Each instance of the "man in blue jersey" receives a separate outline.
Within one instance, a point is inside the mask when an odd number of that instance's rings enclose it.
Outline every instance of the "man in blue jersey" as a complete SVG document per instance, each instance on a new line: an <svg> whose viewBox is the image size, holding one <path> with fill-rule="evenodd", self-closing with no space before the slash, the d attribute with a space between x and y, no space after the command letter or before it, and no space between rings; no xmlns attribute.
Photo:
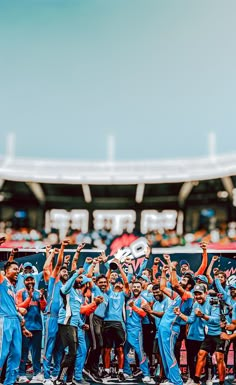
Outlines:
<svg viewBox="0 0 236 385"><path fill-rule="evenodd" d="M204 309L197 308L195 311L196 316L201 318L202 320L206 322L207 328L207 333L204 340L201 345L198 355L194 380L193 384L199 384L202 371L205 366L208 353L212 354L215 353L219 377L219 384L222 385L224 384L226 369L224 358L227 343L220 338L222 330L220 325L221 323L221 314L220 305L215 298L209 300L209 305Z"/></svg>
<svg viewBox="0 0 236 385"><path fill-rule="evenodd" d="M196 284L193 290L195 302L192 309L190 316L183 315L178 307L174 309L175 314L177 315L184 321L189 325L187 337L186 341L187 361L190 377L187 382L187 384L191 384L194 380L197 358L201 345L205 338L205 332L206 322L199 316L198 308L204 313L209 313L209 301L207 301L207 295L206 286L203 284Z"/></svg>
<svg viewBox="0 0 236 385"><path fill-rule="evenodd" d="M156 373L156 378L158 375L158 379L164 379L164 370L160 353L158 345L158 333L159 325L164 314L166 310L169 305L169 298L163 295L163 293L161 292L159 284L155 284L152 288L152 292L154 299L154 301L152 307L148 305L144 305L143 308L149 315L150 316L154 318L155 322L156 331L154 343L153 348L153 352L155 355L157 359L157 365L159 365L159 371L157 375Z"/></svg>
<svg viewBox="0 0 236 385"><path fill-rule="evenodd" d="M124 271L119 263L116 263L121 275L121 278L117 278L113 288L111 286L107 293L108 295L108 305L105 316L104 321L104 332L103 336L104 340L104 370L102 374L103 378L110 378L111 350L114 344L118 360L118 379L123 382L125 379L123 371L124 361L124 353L123 348L125 341L125 328L123 314L125 304L125 300L130 297L130 292L128 280L126 275ZM108 275L108 282L111 271L109 268Z"/></svg>
<svg viewBox="0 0 236 385"><path fill-rule="evenodd" d="M103 296L99 295L92 298L92 302L89 303L90 295L90 286L93 282L89 282L89 287L86 280L89 278L82 275L78 278L81 279L79 292L82 302L80 310L81 316L82 321L85 321L86 317L88 317L100 308L100 306L103 306L104 299ZM78 344L76 357L74 374L73 383L75 385L88 385L88 383L83 377L83 372L86 374L84 370L84 366L87 354L87 348L85 330L78 328ZM93 379L90 374L89 378L92 378L93 381L101 383L102 381L100 377L98 379L94 378Z"/></svg>
<svg viewBox="0 0 236 385"><path fill-rule="evenodd" d="M62 302L60 307L58 321L59 329L59 333L62 343L63 348L68 350L64 355L63 359L61 363L61 369L57 379L55 380L54 384L59 385L64 383L64 377L69 373L73 373L78 343L78 339L77 328L80 327L87 330L88 326L81 318L80 311L82 300L80 294L78 290L80 287L81 281L82 280L78 279L79 275L79 271L77 269L72 275L65 284L61 287L60 292L62 298ZM84 276L82 283L84 284L92 280Z"/></svg>
<svg viewBox="0 0 236 385"><path fill-rule="evenodd" d="M108 303L108 296L107 292L108 288L108 281L106 276L102 274L96 278L95 283L91 283L92 287L91 289L92 293L92 297L100 296L103 298L103 302L90 316L91 345L86 364L86 375L94 381L100 381L99 368L99 359L102 351L103 345L103 329L104 319ZM91 267L89 270L88 276L92 276L95 266L95 262L93 262Z"/></svg>
<svg viewBox="0 0 236 385"><path fill-rule="evenodd" d="M220 337L224 340L229 341L229 345L230 344L232 340L233 345L234 353L234 378L232 383L235 384L236 384L236 303L234 303L232 309L232 315L231 322L230 324L222 325L225 329L227 332L222 332ZM234 299L236 296L236 285L235 283L231 283L233 284L230 284L230 294ZM234 333L232 334L227 334L229 333Z"/></svg>
<svg viewBox="0 0 236 385"><path fill-rule="evenodd" d="M165 374L169 385L175 384L176 385L183 385L183 381L181 377L178 364L174 354L174 347L180 331L181 320L174 312L174 307L180 307L182 313L188 315L190 314L193 302L193 298L191 291L194 286L194 280L189 276L183 276L179 282L176 272L176 268L177 262L171 262L169 256L165 255L164 257L168 264L163 266L160 282L160 288L162 292L172 300L161 320L158 332L158 341L160 352L162 358ZM166 275L168 270L170 271L170 282L173 289L167 288L167 279Z"/></svg>
<svg viewBox="0 0 236 385"><path fill-rule="evenodd" d="M21 323L23 320L18 312L15 301L15 286L19 272L19 267L16 261L7 262L4 267L5 277L0 273L0 295L1 299L0 304L0 376L3 367L6 361L6 373L4 383L4 385L12 385L15 383L18 373L21 355L22 333L26 337L31 337L32 335Z"/></svg>
<svg viewBox="0 0 236 385"><path fill-rule="evenodd" d="M48 282L46 315L45 332L45 340L43 360L44 374L44 385L52 385L52 381L57 378L60 370L60 364L63 354L63 350L58 331L58 316L60 305L60 290L64 283L65 284L68 279L68 272L67 267L63 265L64 248L68 245L68 240L63 240L60 250L54 249L47 259L44 266L44 274L49 275L50 277ZM56 264L52 272L48 274L48 268L49 270L56 252L59 252ZM52 373L52 380L51 379L51 369L52 357L54 361L54 365Z"/></svg>
<svg viewBox="0 0 236 385"><path fill-rule="evenodd" d="M43 381L43 377L41 373L41 363L40 365L41 357L42 333L42 318L41 311L44 311L46 306L46 300L44 296L43 290L34 290L35 282L33 274L28 274L24 276L25 288L18 291L16 295L16 302L18 306L26 309L25 320L26 328L32 333L32 337L30 340L23 336L22 343L22 350L21 361L19 371L19 378L18 382L28 382L26 375L26 364L28 357L29 351L31 351L33 365L34 375L31 382Z"/></svg>
<svg viewBox="0 0 236 385"><path fill-rule="evenodd" d="M143 348L143 342L142 319L146 316L146 312L141 308L147 303L141 295L142 289L141 283L138 281L134 281L132 285L132 295L131 299L127 301L126 308L126 328L127 336L126 341L124 347L124 369L125 377L129 377L132 373L128 359L128 354L131 348L133 348L138 357L139 362L139 366L142 372L143 376L143 383L150 383L151 381L147 358Z"/></svg>

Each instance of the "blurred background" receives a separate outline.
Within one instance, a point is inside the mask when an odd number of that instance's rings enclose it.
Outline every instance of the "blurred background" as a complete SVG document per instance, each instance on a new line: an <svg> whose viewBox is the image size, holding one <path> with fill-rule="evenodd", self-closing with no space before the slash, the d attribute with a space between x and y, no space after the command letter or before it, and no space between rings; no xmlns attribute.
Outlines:
<svg viewBox="0 0 236 385"><path fill-rule="evenodd" d="M140 236L146 237L152 247L193 246L203 239L220 249L236 248L236 122L235 99L236 81L235 72L236 56L235 47L236 31L235 18L236 4L234 0L224 3L219 0L191 2L187 0L171 1L145 0L40 0L1 0L0 5L0 50L1 54L0 91L0 232L7 235L6 247L39 247L48 243L57 243L67 235L73 243L86 242L92 247L107 249L115 239L124 236L123 243L128 243Z"/></svg>

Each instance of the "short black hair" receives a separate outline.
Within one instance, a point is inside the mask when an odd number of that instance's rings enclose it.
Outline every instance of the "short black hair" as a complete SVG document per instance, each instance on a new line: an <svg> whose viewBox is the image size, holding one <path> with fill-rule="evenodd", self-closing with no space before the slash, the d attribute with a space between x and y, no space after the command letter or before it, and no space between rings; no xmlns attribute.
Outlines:
<svg viewBox="0 0 236 385"><path fill-rule="evenodd" d="M4 272L6 272L11 266L12 265L17 265L19 268L19 264L15 261L7 261L4 265Z"/></svg>
<svg viewBox="0 0 236 385"><path fill-rule="evenodd" d="M65 265L63 265L61 266L59 271L64 270L64 269L68 271L68 267Z"/></svg>
<svg viewBox="0 0 236 385"><path fill-rule="evenodd" d="M160 285L156 284L154 284L152 288L152 292L154 290L160 290Z"/></svg>
<svg viewBox="0 0 236 385"><path fill-rule="evenodd" d="M108 280L106 276L107 275L101 274L98 276L97 276L95 281L96 283L101 279L106 279L106 282Z"/></svg>
<svg viewBox="0 0 236 385"><path fill-rule="evenodd" d="M191 291L195 285L195 280L193 279L194 278L188 275L186 276L185 274L185 277L189 278L188 279L188 285L192 286L191 287Z"/></svg>

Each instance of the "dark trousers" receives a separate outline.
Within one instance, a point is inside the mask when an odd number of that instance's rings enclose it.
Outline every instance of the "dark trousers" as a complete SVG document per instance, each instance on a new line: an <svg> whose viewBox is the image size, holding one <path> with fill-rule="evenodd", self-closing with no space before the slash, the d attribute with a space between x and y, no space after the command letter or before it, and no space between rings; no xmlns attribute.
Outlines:
<svg viewBox="0 0 236 385"><path fill-rule="evenodd" d="M187 359L187 363L189 370L191 380L192 379L194 379L196 366L198 352L199 352L202 342L202 341L191 340L187 339L186 342Z"/></svg>
<svg viewBox="0 0 236 385"><path fill-rule="evenodd" d="M74 366L76 357L76 353L78 345L77 329L75 326L58 324L60 325L59 326L58 330L62 344L64 349L68 347L68 353L63 355L64 356L61 363L61 368L60 373L58 377L58 379L62 381L64 380L64 376L67 375L67 381L73 380L72 379L72 378L74 370Z"/></svg>
<svg viewBox="0 0 236 385"><path fill-rule="evenodd" d="M86 366L87 367L93 372L97 374L99 370L99 360L103 346L103 319L93 314L90 317L90 325L91 345L87 361Z"/></svg>

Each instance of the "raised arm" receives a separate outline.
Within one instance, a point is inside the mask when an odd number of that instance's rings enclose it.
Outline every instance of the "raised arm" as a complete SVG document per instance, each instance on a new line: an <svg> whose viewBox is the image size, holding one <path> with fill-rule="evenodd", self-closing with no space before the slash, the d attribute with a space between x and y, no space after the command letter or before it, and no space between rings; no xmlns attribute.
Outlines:
<svg viewBox="0 0 236 385"><path fill-rule="evenodd" d="M73 257L71 269L72 271L77 269L77 265L79 258L81 250L85 247L85 243L82 243L78 245L75 253Z"/></svg>
<svg viewBox="0 0 236 385"><path fill-rule="evenodd" d="M211 276L212 269L214 264L219 258L219 257L215 255L216 256L213 256L211 261L206 271L206 276L208 280L208 283L211 284L213 283L213 278Z"/></svg>
<svg viewBox="0 0 236 385"><path fill-rule="evenodd" d="M65 285L62 286L60 290L61 290L61 293L65 295L70 293L71 290L74 284L76 279L79 275L79 272L77 271L75 271L71 277L65 284Z"/></svg>
<svg viewBox="0 0 236 385"><path fill-rule="evenodd" d="M13 248L11 251L10 255L8 259L9 262L12 262L15 258L15 257L19 250L17 249L19 248Z"/></svg>
<svg viewBox="0 0 236 385"><path fill-rule="evenodd" d="M198 270L197 271L196 273L195 271L195 276L204 274L205 271L207 267L208 263L207 245L207 243L206 242L202 242L201 244L200 242L200 247L201 247L203 252L202 255L202 261L200 266Z"/></svg>
<svg viewBox="0 0 236 385"><path fill-rule="evenodd" d="M117 266L119 270L124 283L124 291L128 296L130 293L130 291L128 279L120 263L117 263Z"/></svg>
<svg viewBox="0 0 236 385"><path fill-rule="evenodd" d="M52 272L52 277L56 278L58 275L60 271L61 266L63 265L64 251L66 246L69 245L69 241L67 240L63 240L61 244L61 245L58 256L56 265L55 266Z"/></svg>
<svg viewBox="0 0 236 385"><path fill-rule="evenodd" d="M163 265L162 272L160 279L160 290L166 295L170 298L173 299L178 295L172 290L168 288L167 287L166 282L167 284L167 279L166 275L169 270L169 269L168 265Z"/></svg>
<svg viewBox="0 0 236 385"><path fill-rule="evenodd" d="M152 269L153 275L153 282L155 283L159 282L158 281L156 277L156 275L158 272L159 267L160 259L159 257L155 257L153 263Z"/></svg>
<svg viewBox="0 0 236 385"><path fill-rule="evenodd" d="M151 252L151 248L147 245L146 253L145 254L145 258L141 266L139 271L138 276L141 276L143 271L146 269L150 256Z"/></svg>
<svg viewBox="0 0 236 385"><path fill-rule="evenodd" d="M51 249L51 246L46 245L46 259L43 268L43 273L44 281L47 282L48 282L51 275L52 269L52 262L54 258L54 256L57 251L58 254L59 250L57 249ZM49 249L50 247L50 251Z"/></svg>

